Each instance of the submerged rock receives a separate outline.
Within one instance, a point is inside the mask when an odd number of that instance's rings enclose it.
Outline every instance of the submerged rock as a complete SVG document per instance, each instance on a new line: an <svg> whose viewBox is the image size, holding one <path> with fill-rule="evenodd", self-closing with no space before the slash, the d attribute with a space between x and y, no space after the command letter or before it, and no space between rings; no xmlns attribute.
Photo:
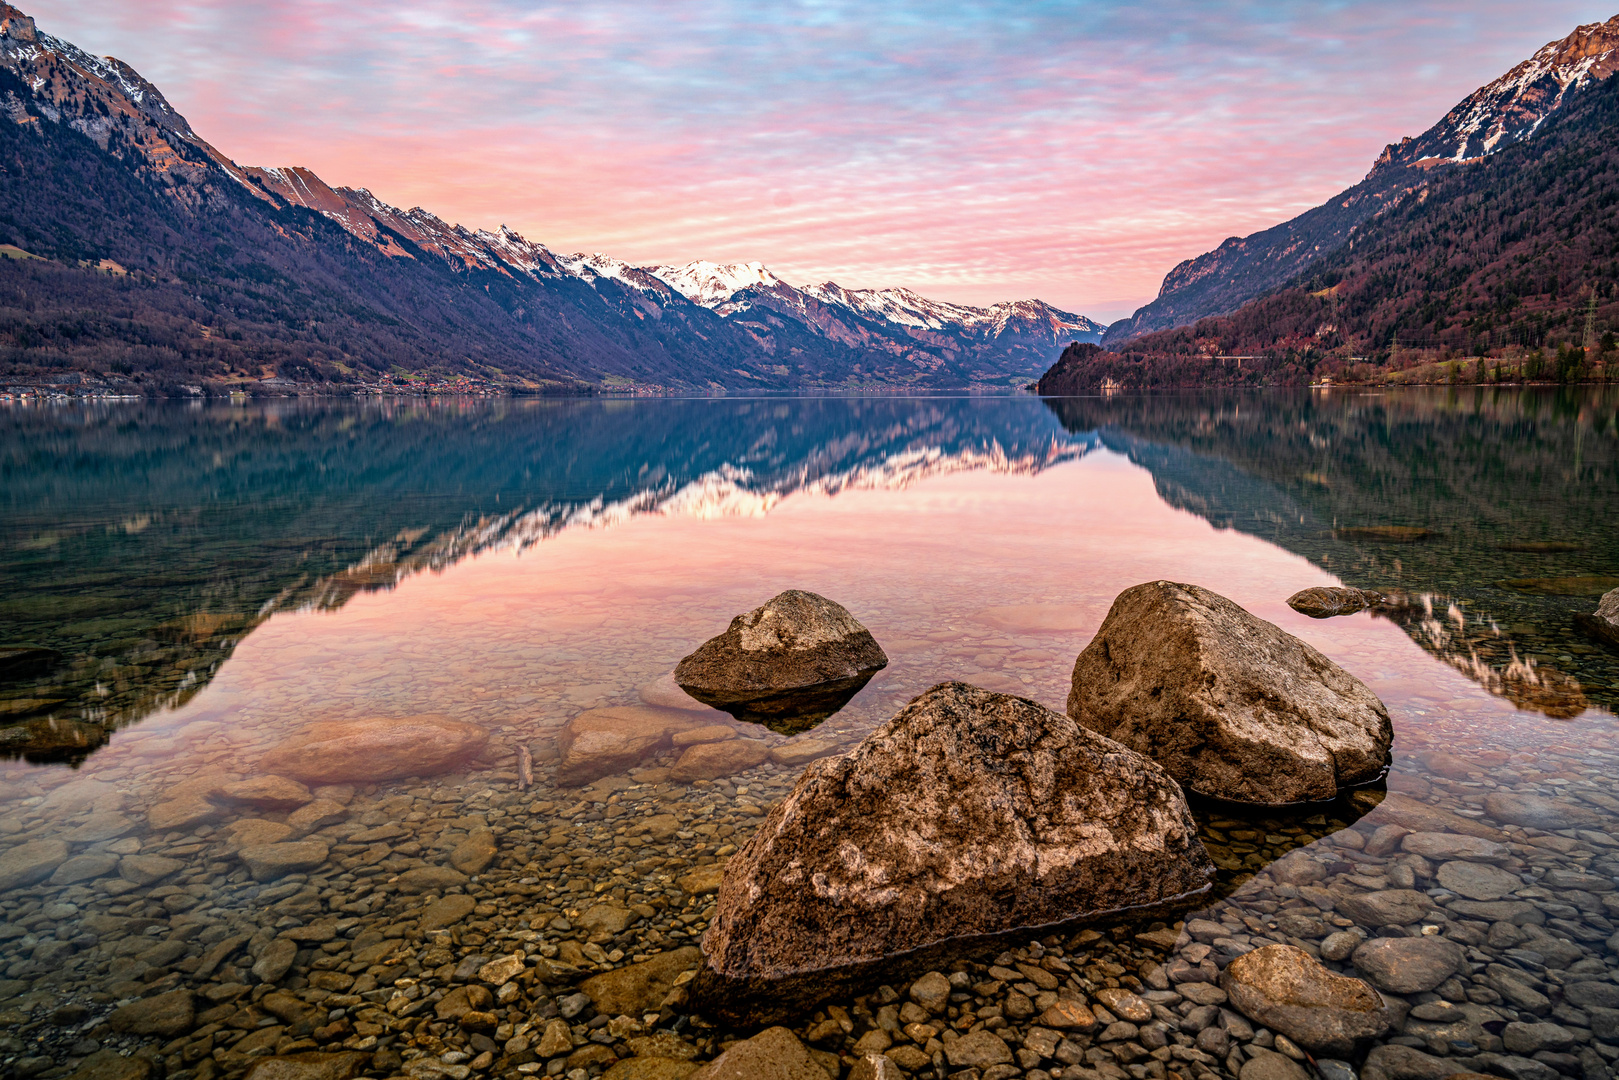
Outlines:
<svg viewBox="0 0 1619 1080"><path fill-rule="evenodd" d="M1312 647L1217 594L1197 586L1157 580L1121 592L1093 640L1075 661L1067 711L1077 722L1155 759L1191 791L1231 801L1272 805L1329 799L1344 787L1376 780L1389 762L1393 731L1385 706L1369 688Z"/></svg>
<svg viewBox="0 0 1619 1080"><path fill-rule="evenodd" d="M1288 598L1287 603L1294 610L1313 618L1321 619L1356 613L1360 611L1385 605L1390 599L1380 592L1347 587L1312 587L1298 592Z"/></svg>
<svg viewBox="0 0 1619 1080"><path fill-rule="evenodd" d="M259 764L263 772L283 775L308 784L332 784L437 775L463 764L485 746L488 732L480 726L435 715L421 715L402 718L372 718L349 721L328 721L311 724L266 754Z"/></svg>
<svg viewBox="0 0 1619 1080"><path fill-rule="evenodd" d="M878 962L958 939L1021 930L1173 900L1208 889L1213 871L1180 788L1159 765L1032 701L948 682L923 693L846 757L815 760L727 867L713 923L703 940L705 962L696 979L696 997L717 1014L763 1023L862 980Z"/></svg>
<svg viewBox="0 0 1619 1080"><path fill-rule="evenodd" d="M709 640L678 664L673 675L681 688L697 700L745 720L790 734L806 730L844 706L889 660L868 630L840 605L809 591L787 590L760 607L734 618L725 633Z"/></svg>
<svg viewBox="0 0 1619 1080"><path fill-rule="evenodd" d="M675 734L707 727L711 723L702 715L690 711L641 706L618 706L585 711L565 724L558 738L559 761L556 773L557 784L565 787L580 786L626 770L658 752L672 747Z"/></svg>
<svg viewBox="0 0 1619 1080"><path fill-rule="evenodd" d="M1589 614L1579 613L1575 615L1575 621L1578 627L1591 637L1619 649L1619 588L1615 588L1602 596L1594 613Z"/></svg>
<svg viewBox="0 0 1619 1080"><path fill-rule="evenodd" d="M1349 1057L1359 1042L1381 1036L1391 1028L1392 1018L1379 994L1363 981L1335 974L1296 946L1275 944L1249 952L1230 962L1219 980L1234 1007L1256 1023L1284 1035L1303 1048L1322 1056Z"/></svg>
<svg viewBox="0 0 1619 1080"><path fill-rule="evenodd" d="M62 654L57 650L30 644L0 645L0 681L19 680L43 674L62 661Z"/></svg>
<svg viewBox="0 0 1619 1080"><path fill-rule="evenodd" d="M771 1027L744 1041L736 1043L713 1061L690 1074L690 1080L825 1080L829 1072L820 1066L794 1034L784 1027Z"/></svg>

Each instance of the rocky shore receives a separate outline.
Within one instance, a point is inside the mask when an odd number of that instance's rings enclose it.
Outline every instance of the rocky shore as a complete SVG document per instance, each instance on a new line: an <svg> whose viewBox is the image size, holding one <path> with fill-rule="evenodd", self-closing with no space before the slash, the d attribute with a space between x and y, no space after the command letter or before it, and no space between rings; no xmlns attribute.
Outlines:
<svg viewBox="0 0 1619 1080"><path fill-rule="evenodd" d="M1413 716L1401 733L1387 788L1288 810L1193 803L1196 833L1219 872L1213 896L1181 916L1102 920L991 949L965 946L922 973L905 972L813 1004L769 1029L726 1024L691 998L727 863L792 792L809 761L852 750L859 735L785 738L707 711L672 709L652 686L621 710L645 723L636 755L581 783L559 784L558 766L624 747L546 739L495 729L485 739L450 728L433 776L352 779L318 729L296 728L252 754L222 725L190 724L184 753L132 739L114 744L80 770L10 771L0 783L0 1067L18 1080L344 1080L361 1075L425 1080L533 1076L643 1080L738 1077L1152 1080L1432 1080L1471 1072L1516 1080L1609 1080L1619 1041L1619 800L1612 792L1619 742L1601 721L1522 731L1481 719Z"/></svg>

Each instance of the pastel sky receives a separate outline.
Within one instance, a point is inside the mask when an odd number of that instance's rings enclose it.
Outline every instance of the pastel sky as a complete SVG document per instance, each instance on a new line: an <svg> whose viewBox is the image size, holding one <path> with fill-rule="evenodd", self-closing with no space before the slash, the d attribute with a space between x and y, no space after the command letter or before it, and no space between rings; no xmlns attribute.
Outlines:
<svg viewBox="0 0 1619 1080"><path fill-rule="evenodd" d="M276 0L32 0L23 5L44 30L128 62L158 85L204 137L242 164L309 166L333 185L363 186L403 208L419 205L472 228L505 224L560 251L601 251L639 263L761 260L795 284L831 279L850 287L904 285L938 298L978 304L1031 296L1107 321L1152 298L1166 270L1230 237L1276 224L1360 180L1385 143L1426 129L1464 96L1578 24L1612 17L1616 0L1339 0L1335 2L1043 0L640 0Z"/></svg>

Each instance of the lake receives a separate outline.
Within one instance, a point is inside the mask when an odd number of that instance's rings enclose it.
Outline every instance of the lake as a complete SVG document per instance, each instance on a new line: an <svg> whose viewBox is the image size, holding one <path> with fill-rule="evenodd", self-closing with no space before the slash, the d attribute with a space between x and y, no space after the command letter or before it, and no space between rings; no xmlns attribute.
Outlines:
<svg viewBox="0 0 1619 1080"><path fill-rule="evenodd" d="M901 1066L1007 1078L1221 1076L1288 1044L1231 1012L1199 1013L1209 974L1257 945L1292 941L1328 957L1333 933L1444 938L1466 950L1436 986L1397 994L1401 1024L1381 1041L1513 1077L1586 1076L1619 1054L1606 991L1619 964L1618 654L1574 627L1619 580L1619 389L1464 388L1379 394L1319 390L1063 399L991 396L544 400L293 400L12 407L0 413L0 646L11 646L0 688L0 1057L17 1076L64 1076L98 1052L146 1053L174 1080L236 1075L264 1055L347 1049L374 1076L599 1075L665 1037L704 1060L739 1035L665 1002L621 1021L578 999L576 981L697 944L711 914L716 873L815 755L846 751L928 686L953 678L1064 708L1072 665L1122 589L1159 578L1203 585L1307 641L1370 686L1393 716L1394 762L1385 787L1291 812L1194 807L1221 884L1185 927L1104 925L984 957L963 946L949 1013L920 1040L904 1034L892 988L801 1018L794 1029L813 1041L835 1070L869 1031ZM735 616L792 587L838 600L874 634L890 661L842 710L802 736L756 730L771 756L737 774L680 782L667 746L582 788L555 784L558 732L583 710L651 705L727 720L680 696L668 673ZM257 763L308 724L425 715L478 726L488 740L447 772L270 790ZM1148 1012L1046 1052L1008 1000L1022 986L1043 1016L1061 992L1133 996ZM1315 621L1286 606L1296 590L1337 583L1409 594L1410 608ZM1420 893L1415 922L1369 925L1326 896ZM1399 847L1406 832L1473 836L1500 847L1488 860L1426 858ZM957 1068L949 1051L983 1029L1025 1057ZM319 855L276 869L243 861L245 848L298 841ZM1531 1047L1500 1036L1525 1018L1568 1032ZM1003 986L1014 962L1066 977ZM479 970L513 955L522 978Z"/></svg>

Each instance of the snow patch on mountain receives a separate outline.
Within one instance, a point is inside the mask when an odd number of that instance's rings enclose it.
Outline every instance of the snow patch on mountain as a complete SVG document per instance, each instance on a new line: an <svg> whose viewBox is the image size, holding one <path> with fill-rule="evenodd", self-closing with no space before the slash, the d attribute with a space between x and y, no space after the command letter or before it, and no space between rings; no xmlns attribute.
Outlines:
<svg viewBox="0 0 1619 1080"><path fill-rule="evenodd" d="M1426 168L1471 161L1533 136L1551 115L1564 105L1569 96L1611 76L1619 67L1619 15L1606 22L1581 25L1565 38L1549 43L1501 77L1475 91L1426 132L1386 147L1367 178L1389 169L1413 165Z"/></svg>
<svg viewBox="0 0 1619 1080"><path fill-rule="evenodd" d="M695 303L705 307L717 308L739 291L756 286L772 287L787 284L759 262L721 264L703 260L699 260L679 266L654 266L645 268L647 272L663 281Z"/></svg>

